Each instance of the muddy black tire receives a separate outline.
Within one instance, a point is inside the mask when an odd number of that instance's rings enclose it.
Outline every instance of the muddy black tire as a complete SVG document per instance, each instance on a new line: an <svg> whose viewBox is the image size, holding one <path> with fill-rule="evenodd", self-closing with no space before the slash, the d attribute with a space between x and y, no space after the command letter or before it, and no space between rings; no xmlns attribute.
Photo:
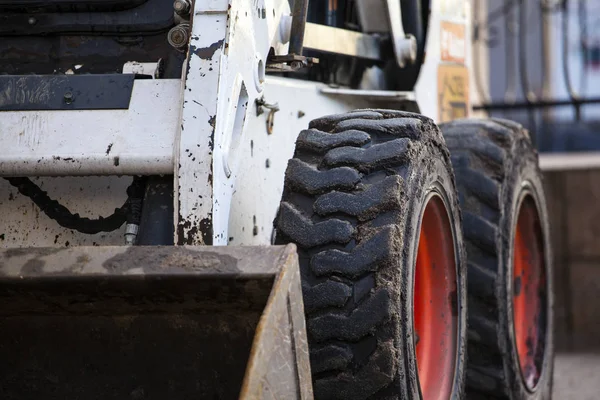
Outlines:
<svg viewBox="0 0 600 400"><path fill-rule="evenodd" d="M398 111L362 110L315 120L298 137L294 158L288 163L282 200L276 223L276 244L297 243L300 261L315 399L420 399L414 342L413 319L413 279L421 220L425 204L432 195L442 200L446 210L452 249L452 268L457 275L454 295L452 318L456 323L456 353L453 357L454 374L449 377L453 398L460 398L463 389L466 342L466 291L464 254L457 199L449 156L439 129L431 120L420 115Z"/></svg>
<svg viewBox="0 0 600 400"><path fill-rule="evenodd" d="M507 120L494 119L490 120L460 120L441 125L451 156L459 191L468 264L468 318L469 324L466 399L508 399L515 400L551 398L553 373L553 313L551 255L547 210L536 152L533 148L528 133L522 126ZM534 206L538 212L534 228L539 235L529 246L536 246L544 272L534 295L540 301L535 320L536 329L529 330L526 339L517 334L518 329L515 324L515 296L520 296L522 290L531 295L534 284L523 287L520 276L514 276L517 220L523 209ZM528 347L528 356L519 356L517 339L536 344ZM531 340L530 332L535 332L535 341Z"/></svg>

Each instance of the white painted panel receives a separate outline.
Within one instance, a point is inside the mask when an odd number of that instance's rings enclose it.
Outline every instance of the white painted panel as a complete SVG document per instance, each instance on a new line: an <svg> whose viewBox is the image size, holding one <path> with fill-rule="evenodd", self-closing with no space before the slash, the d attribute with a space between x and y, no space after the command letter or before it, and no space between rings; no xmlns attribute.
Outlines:
<svg viewBox="0 0 600 400"><path fill-rule="evenodd" d="M0 111L0 176L87 175L166 174L173 172L173 142L179 119L180 109L180 80L135 80L129 109L122 110L16 111Z"/></svg>
<svg viewBox="0 0 600 400"><path fill-rule="evenodd" d="M254 106L249 108L247 132L239 146L246 156L241 160L232 199L228 225L227 242L234 245L266 245L271 243L273 224L282 194L285 169L288 161L293 155L296 139L301 130L307 129L310 120L330 114L341 113L360 108L374 107L374 103L369 103L368 96L325 96L320 93L324 85L309 82L280 78L268 78L265 86L264 97L266 102L279 105L280 111L275 113L273 131L272 135L267 133L266 122L268 111L257 117ZM220 225L224 222L215 220L215 224Z"/></svg>

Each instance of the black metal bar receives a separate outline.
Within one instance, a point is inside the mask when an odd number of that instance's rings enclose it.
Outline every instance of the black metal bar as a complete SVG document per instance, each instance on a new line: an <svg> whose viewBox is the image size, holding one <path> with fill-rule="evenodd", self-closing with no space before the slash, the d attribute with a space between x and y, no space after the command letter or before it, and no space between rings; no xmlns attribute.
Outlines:
<svg viewBox="0 0 600 400"><path fill-rule="evenodd" d="M108 33L119 36L138 36L167 31L173 25L174 15L172 2L160 0L143 1L138 7L103 12L97 11L63 12L8 12L0 11L0 36L28 36L56 34L84 34L99 35ZM62 5L59 10L67 6L66 2L61 1ZM113 7L121 8L117 2L113 2ZM23 2L16 2L20 7L24 7ZM73 7L69 7L69 11L73 11ZM81 3L79 7L86 7ZM39 1L44 4L51 3Z"/></svg>
<svg viewBox="0 0 600 400"><path fill-rule="evenodd" d="M545 99L549 98L552 77L550 75L549 69L552 63L551 60L551 48L552 44L550 43L551 37L549 15L550 10L548 10L544 2L540 2L539 7L540 17L541 21L540 26L541 44L540 61L541 79L540 79L542 86L540 95L541 99ZM550 117L547 113L543 113L542 117L544 121Z"/></svg>
<svg viewBox="0 0 600 400"><path fill-rule="evenodd" d="M536 109L556 107L571 106L579 107L586 104L600 104L600 97L594 97L592 98L581 99L553 100L543 100L532 102L498 103L493 103L477 105L472 106L474 110L484 110L489 111L508 110L531 109Z"/></svg>
<svg viewBox="0 0 600 400"><path fill-rule="evenodd" d="M526 32L527 26L527 8L526 3L522 0L520 0L518 9L519 27L518 26L519 44L518 54L519 62L519 71L521 87L524 98L529 102L535 101L536 97L531 88L531 87L528 75L528 65L527 60L528 56L527 51L527 37Z"/></svg>
<svg viewBox="0 0 600 400"><path fill-rule="evenodd" d="M581 74L580 83L579 96L583 96L587 89L588 77L588 70L589 54L587 50L583 47L584 41L587 41L588 34L587 19L587 7L586 0L579 0L578 9L578 19L580 27L579 41L579 45L581 50L583 54L583 66ZM578 108L575 115L579 121L581 118L581 112ZM563 54L568 54L568 51Z"/></svg>
<svg viewBox="0 0 600 400"><path fill-rule="evenodd" d="M504 28L505 50L505 64L506 86L504 93L504 99L507 101L515 101L517 97L516 88L516 76L517 74L515 68L515 45L514 41L515 35L514 29L512 8L507 8L504 18Z"/></svg>
<svg viewBox="0 0 600 400"><path fill-rule="evenodd" d="M162 176L164 177L154 176L148 177L146 185L146 190L143 202L141 221L137 238L136 244L143 246L151 246L160 245L171 246L174 244L173 201L173 175Z"/></svg>
<svg viewBox="0 0 600 400"><path fill-rule="evenodd" d="M527 19L527 6L524 0L520 0L518 9L519 27L518 33L519 37L519 45L518 49L519 67L521 87L523 96L528 103L535 102L538 98L531 89L528 73L528 65L527 60L528 56L527 51L527 37L526 33ZM536 142L536 115L533 108L526 109L529 122L529 129L531 138L534 146Z"/></svg>
<svg viewBox="0 0 600 400"><path fill-rule="evenodd" d="M566 88L575 110L576 120L581 121L581 113L580 104L578 99L579 97L574 88L571 80L569 64L569 60L567 56L568 52L568 43L569 39L568 28L569 27L568 23L569 11L568 0L563 0L562 7L562 51L564 55L562 58L563 76Z"/></svg>
<svg viewBox="0 0 600 400"><path fill-rule="evenodd" d="M292 22L290 39L289 54L302 55L305 27L307 16L309 0L295 0L294 3L292 13Z"/></svg>
<svg viewBox="0 0 600 400"><path fill-rule="evenodd" d="M488 84L487 89L487 94L484 86L481 67L480 47L484 45L487 38L483 39L483 33L484 28L488 32L487 34L489 37L489 28L487 25L483 25L480 21L480 8L481 2L474 1L473 6L473 14L475 17L475 22L472 47L473 51L473 74L475 82L475 88L480 100L489 101L489 93L490 89Z"/></svg>
<svg viewBox="0 0 600 400"><path fill-rule="evenodd" d="M75 110L129 109L135 76L134 74L91 74L89 75L0 75L0 111L26 111Z"/></svg>

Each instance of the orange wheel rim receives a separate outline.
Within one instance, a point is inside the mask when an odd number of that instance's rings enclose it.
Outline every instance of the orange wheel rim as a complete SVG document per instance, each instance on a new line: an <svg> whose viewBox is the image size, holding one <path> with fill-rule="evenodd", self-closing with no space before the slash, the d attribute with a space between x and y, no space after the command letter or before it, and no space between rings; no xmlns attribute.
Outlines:
<svg viewBox="0 0 600 400"><path fill-rule="evenodd" d="M544 353L546 296L546 277L543 240L537 209L534 201L530 196L526 196L523 200L520 207L515 231L512 291L514 327L514 334L521 374L524 382L529 389L535 388L540 377Z"/></svg>
<svg viewBox="0 0 600 400"><path fill-rule="evenodd" d="M429 199L423 214L419 239L415 272L413 298L413 320L415 332L415 349L419 381L423 400L446 400L450 398L453 387L457 347L458 316L457 309L457 281L454 240L447 213L443 200L435 194Z"/></svg>

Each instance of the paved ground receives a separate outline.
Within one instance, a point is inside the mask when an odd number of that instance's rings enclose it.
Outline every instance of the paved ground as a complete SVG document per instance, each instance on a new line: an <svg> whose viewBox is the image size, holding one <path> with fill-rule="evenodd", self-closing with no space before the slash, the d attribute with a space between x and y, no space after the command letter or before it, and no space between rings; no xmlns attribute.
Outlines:
<svg viewBox="0 0 600 400"><path fill-rule="evenodd" d="M600 399L600 353L596 354L584 353L565 353L556 355L554 374L554 400L596 400Z"/></svg>

